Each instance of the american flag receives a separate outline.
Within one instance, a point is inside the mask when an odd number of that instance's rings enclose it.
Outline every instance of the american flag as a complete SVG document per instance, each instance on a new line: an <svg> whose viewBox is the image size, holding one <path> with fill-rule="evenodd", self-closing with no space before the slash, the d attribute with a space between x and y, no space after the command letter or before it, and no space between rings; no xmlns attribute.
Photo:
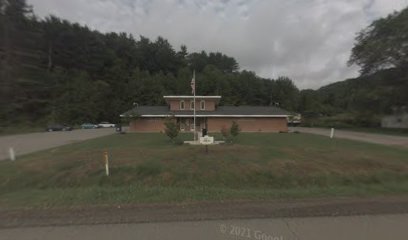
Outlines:
<svg viewBox="0 0 408 240"><path fill-rule="evenodd" d="M195 70L193 73L193 77L191 81L192 94L194 95L195 93Z"/></svg>

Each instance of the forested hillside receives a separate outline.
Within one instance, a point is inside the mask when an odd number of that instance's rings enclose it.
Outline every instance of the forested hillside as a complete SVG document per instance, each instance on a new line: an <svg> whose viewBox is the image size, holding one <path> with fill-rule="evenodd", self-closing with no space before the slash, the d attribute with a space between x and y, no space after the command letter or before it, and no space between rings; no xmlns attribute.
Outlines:
<svg viewBox="0 0 408 240"><path fill-rule="evenodd" d="M330 84L317 90L302 90L300 93L300 103L299 110L305 117L314 120L313 125L345 127L357 126L366 127L379 127L381 115L392 114L395 109L404 106L408 106L408 72L404 69L390 68L392 69L381 70L373 74Z"/></svg>
<svg viewBox="0 0 408 240"><path fill-rule="evenodd" d="M379 126L381 116L392 112L397 109L408 106L408 8L393 13L384 18L378 19L357 34L349 63L358 65L361 69L361 77L331 84L323 87L316 91L306 90L301 92L299 111L310 117L318 118L317 124L329 126L354 126L375 127Z"/></svg>
<svg viewBox="0 0 408 240"><path fill-rule="evenodd" d="M164 38L151 39L141 36L133 36L127 33L104 33L52 16L41 19L37 18L31 7L26 4L25 0L0 0L0 125L5 126L23 124L42 125L53 122L76 124L83 122L113 121L117 123L119 114L131 108L135 102L141 105L159 105L164 104L162 96L174 94L191 94L190 85L193 70L196 70L197 94L204 95L222 95L221 105L277 105L288 110L301 113L307 118L334 118L352 125L375 126L379 117L383 114L390 113L395 106L408 106L408 13L407 9L377 20L358 34L349 63L361 66L361 77L331 84L316 90L305 90L299 91L290 78L267 79L259 77L254 73L240 69L236 59L219 52L189 52L187 46L173 46Z"/></svg>
<svg viewBox="0 0 408 240"><path fill-rule="evenodd" d="M349 111L364 112L370 111L376 113L381 113L388 114L392 113L392 106L402 106L408 104L408 72L400 69L393 69L383 70L369 76L364 76L354 79L350 79L325 86L319 89L318 92L322 97L324 102L332 107L331 111L340 112L344 109Z"/></svg>
<svg viewBox="0 0 408 240"><path fill-rule="evenodd" d="M253 72L241 71L235 59L218 52L188 52L187 47L183 46L176 50L166 39L159 37L154 41L142 36L135 37L126 33L102 33L92 30L87 27L51 16L44 19L38 19L24 0L0 0L1 20L0 42L1 50L1 106L0 119L3 124L60 122L76 124L85 121L95 122L105 120L118 122L118 115L132 107L133 103L141 105L153 105L164 104L162 95L179 94L191 94L190 84L193 69L197 74L197 94L219 94L223 96L221 104L248 105L268 105L277 103L290 110L296 110L298 91L290 79L283 77L275 80L258 78Z"/></svg>

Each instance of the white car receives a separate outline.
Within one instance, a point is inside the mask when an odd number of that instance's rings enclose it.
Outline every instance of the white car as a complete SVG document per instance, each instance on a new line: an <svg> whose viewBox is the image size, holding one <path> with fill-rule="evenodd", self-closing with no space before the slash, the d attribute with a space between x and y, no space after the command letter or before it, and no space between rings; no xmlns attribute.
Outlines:
<svg viewBox="0 0 408 240"><path fill-rule="evenodd" d="M102 122L98 124L98 127L105 128L111 128L115 127L115 124L107 122Z"/></svg>

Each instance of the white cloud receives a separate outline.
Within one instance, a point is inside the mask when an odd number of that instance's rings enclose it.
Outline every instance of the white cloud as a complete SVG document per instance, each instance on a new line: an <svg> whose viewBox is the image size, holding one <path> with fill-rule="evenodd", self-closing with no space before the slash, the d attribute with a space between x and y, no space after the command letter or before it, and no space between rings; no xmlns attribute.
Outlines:
<svg viewBox="0 0 408 240"><path fill-rule="evenodd" d="M54 15L89 26L104 32L111 31L125 31L136 35L143 35L154 39L159 35L165 37L177 48L182 44L186 44L190 51L220 51L236 58L242 69L255 71L259 76L273 78L282 75L291 77L300 88L316 88L326 84L358 75L358 67L347 67L346 63L353 45L355 34L375 19L401 9L408 5L408 0L312 0L308 1L298 0L241 0L237 1L229 0L218 1L197 0L193 1L173 0L96 0L92 1L80 0L28 0L34 7L34 11L40 16Z"/></svg>

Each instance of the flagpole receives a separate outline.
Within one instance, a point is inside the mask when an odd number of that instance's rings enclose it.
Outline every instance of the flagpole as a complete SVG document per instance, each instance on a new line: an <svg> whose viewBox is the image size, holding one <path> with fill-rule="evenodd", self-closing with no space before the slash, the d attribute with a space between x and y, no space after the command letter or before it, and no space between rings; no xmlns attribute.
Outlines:
<svg viewBox="0 0 408 240"><path fill-rule="evenodd" d="M194 135L194 141L196 141L196 90L195 92L196 86L195 73L195 69L193 72L194 86L194 95L193 100L194 104L193 104L194 106L193 113Z"/></svg>

